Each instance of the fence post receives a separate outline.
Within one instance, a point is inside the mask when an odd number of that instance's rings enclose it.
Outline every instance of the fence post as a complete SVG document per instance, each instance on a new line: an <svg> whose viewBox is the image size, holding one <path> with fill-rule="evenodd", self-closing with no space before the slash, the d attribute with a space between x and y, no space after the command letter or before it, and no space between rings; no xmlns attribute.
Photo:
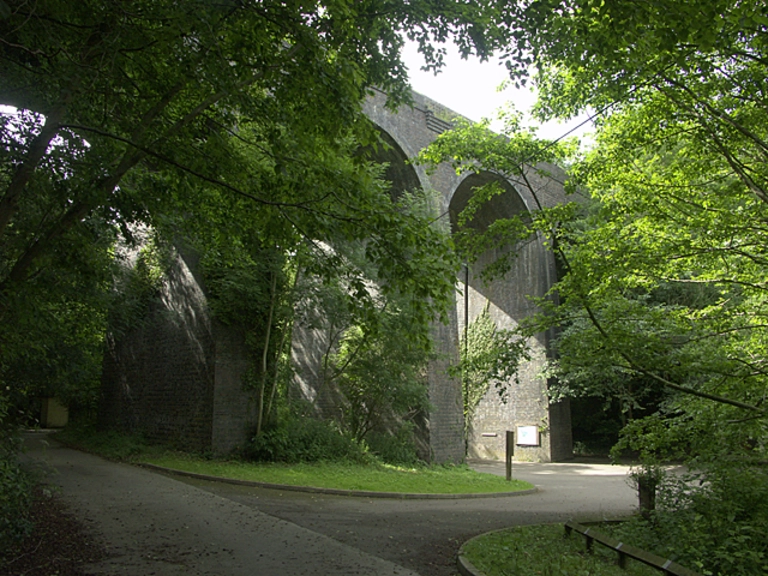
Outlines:
<svg viewBox="0 0 768 576"><path fill-rule="evenodd" d="M514 432L507 430L506 433L506 480L511 482L512 476L512 460L514 453Z"/></svg>

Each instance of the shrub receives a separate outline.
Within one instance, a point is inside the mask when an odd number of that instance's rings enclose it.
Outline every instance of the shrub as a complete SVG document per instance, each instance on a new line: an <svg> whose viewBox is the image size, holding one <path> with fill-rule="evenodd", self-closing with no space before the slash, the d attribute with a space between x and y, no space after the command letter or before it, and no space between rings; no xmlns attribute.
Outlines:
<svg viewBox="0 0 768 576"><path fill-rule="evenodd" d="M243 456L249 460L293 463L323 461L338 461L347 460L361 462L366 459L366 450L352 438L341 433L333 423L310 418L289 418L277 426L253 437L243 450Z"/></svg>
<svg viewBox="0 0 768 576"><path fill-rule="evenodd" d="M18 453L20 449L20 439L14 429L4 426L4 405L0 397L0 556L13 543L27 535L30 531L32 526L29 517L29 511L31 504L33 483L30 477L21 467L18 461Z"/></svg>
<svg viewBox="0 0 768 576"><path fill-rule="evenodd" d="M395 434L373 432L368 434L366 441L371 453L387 463L394 464L416 464L419 460L414 442L413 435L414 424L406 423L399 428Z"/></svg>
<svg viewBox="0 0 768 576"><path fill-rule="evenodd" d="M621 539L675 560L704 574L736 576L748 576L768 573L768 541L764 538L768 530L768 470L761 466L739 466L731 464L707 470L699 470L682 479L669 475L659 487L657 508L647 519L640 517L621 525Z"/></svg>
<svg viewBox="0 0 768 576"><path fill-rule="evenodd" d="M145 439L139 435L126 434L116 430L102 430L97 432L94 424L86 419L68 423L66 428L55 433L54 438L59 441L83 451L95 453L108 459L120 461L126 460L145 451L149 445Z"/></svg>

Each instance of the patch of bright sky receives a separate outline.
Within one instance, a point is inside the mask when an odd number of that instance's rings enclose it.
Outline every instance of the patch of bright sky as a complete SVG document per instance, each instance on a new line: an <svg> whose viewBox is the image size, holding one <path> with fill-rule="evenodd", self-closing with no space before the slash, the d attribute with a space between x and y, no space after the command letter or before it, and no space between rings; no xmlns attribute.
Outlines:
<svg viewBox="0 0 768 576"><path fill-rule="evenodd" d="M495 58L482 63L476 58L462 59L457 49L451 44L446 44L447 52L443 69L436 75L432 72L422 72L423 58L418 52L416 43L406 42L403 53L403 58L408 68L412 87L416 91L460 114L474 121L480 121L485 118L491 119L491 129L501 132L502 124L496 119L498 110L508 102L525 115L524 126L538 126L537 136L548 139L556 139L575 129L571 135L582 137L591 129L589 124L576 128L586 120L586 116L582 116L565 123L551 122L541 125L531 119L528 114L536 99L536 95L532 88L517 89L510 85L500 92L498 88L508 78L506 68Z"/></svg>

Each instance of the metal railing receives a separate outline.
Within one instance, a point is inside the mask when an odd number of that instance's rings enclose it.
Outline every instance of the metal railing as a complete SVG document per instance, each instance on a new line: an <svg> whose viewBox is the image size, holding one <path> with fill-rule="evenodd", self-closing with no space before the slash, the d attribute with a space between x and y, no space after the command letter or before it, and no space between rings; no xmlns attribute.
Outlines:
<svg viewBox="0 0 768 576"><path fill-rule="evenodd" d="M592 528L573 521L564 523L566 535L570 536L573 531L580 533L586 538L586 550L591 553L594 541L616 551L618 555L618 565L622 568L626 568L626 558L632 558L656 569L666 574L674 576L701 576L701 575L672 561L624 543L601 533Z"/></svg>

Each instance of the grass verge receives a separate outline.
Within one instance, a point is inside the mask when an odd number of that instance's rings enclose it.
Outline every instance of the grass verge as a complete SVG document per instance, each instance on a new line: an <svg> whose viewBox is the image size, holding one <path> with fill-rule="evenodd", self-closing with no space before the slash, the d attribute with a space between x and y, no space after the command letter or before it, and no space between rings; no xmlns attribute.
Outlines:
<svg viewBox="0 0 768 576"><path fill-rule="evenodd" d="M574 533L569 537L565 536L563 524L542 525L516 527L482 535L465 543L461 551L464 557L487 576L539 575L544 576L660 576L658 571L632 559L627 559L626 571L617 565L617 555L615 551L595 544L593 553L586 554L584 538Z"/></svg>
<svg viewBox="0 0 768 576"><path fill-rule="evenodd" d="M376 463L361 464L342 462L328 462L287 464L205 460L186 455L164 454L142 457L138 461L169 468L224 478L288 485L363 491L428 494L457 494L511 492L534 488L531 484L518 480L507 481L501 477L476 472L464 465L407 467Z"/></svg>
<svg viewBox="0 0 768 576"><path fill-rule="evenodd" d="M299 464L256 463L231 460L217 460L150 446L137 439L110 433L104 434L91 430L86 432L68 429L57 434L55 438L67 444L111 459L150 464L183 471L225 478L286 485L349 490L423 494L461 494L511 492L532 489L534 485L518 480L507 481L502 477L473 471L466 465L420 466L409 467L389 465L373 460L367 464L343 462L324 462Z"/></svg>

